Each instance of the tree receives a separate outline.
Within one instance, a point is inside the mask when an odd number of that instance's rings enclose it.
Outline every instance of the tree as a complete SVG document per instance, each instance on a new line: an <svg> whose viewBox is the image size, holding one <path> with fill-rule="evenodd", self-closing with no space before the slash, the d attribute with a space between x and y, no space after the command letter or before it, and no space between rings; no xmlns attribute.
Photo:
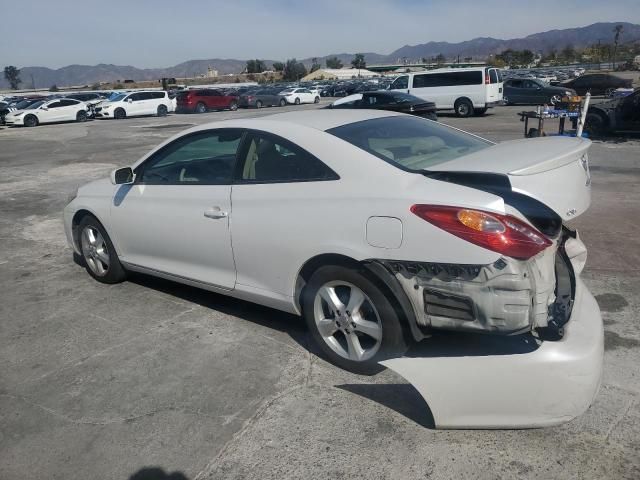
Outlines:
<svg viewBox="0 0 640 480"><path fill-rule="evenodd" d="M574 45L569 44L565 46L566 47L562 50L561 55L561 56L565 62L570 62L574 60L576 56L576 52L573 46Z"/></svg>
<svg viewBox="0 0 640 480"><path fill-rule="evenodd" d="M302 63L297 61L298 60L294 58L286 61L283 71L283 80L290 81L296 81L305 76L307 73L306 67Z"/></svg>
<svg viewBox="0 0 640 480"><path fill-rule="evenodd" d="M533 52L530 50L526 49L521 52L520 57L521 64L524 66L528 66L534 62L535 56Z"/></svg>
<svg viewBox="0 0 640 480"><path fill-rule="evenodd" d="M253 60L248 60L246 63L246 72L249 74L257 73L261 73L266 70L266 66L264 62L264 61L257 59Z"/></svg>
<svg viewBox="0 0 640 480"><path fill-rule="evenodd" d="M615 66L616 58L620 37L624 30L623 25L616 25L613 30L614 34L614 41L613 62L613 68L615 71Z"/></svg>
<svg viewBox="0 0 640 480"><path fill-rule="evenodd" d="M330 69L341 69L343 66L342 62L335 56L331 57L328 57L325 61L326 67Z"/></svg>
<svg viewBox="0 0 640 480"><path fill-rule="evenodd" d="M280 62L274 62L273 65L273 69L277 72L282 72L284 68L284 63Z"/></svg>
<svg viewBox="0 0 640 480"><path fill-rule="evenodd" d="M435 58L437 65L441 65L445 63L446 61L446 57L441 53L439 53Z"/></svg>
<svg viewBox="0 0 640 480"><path fill-rule="evenodd" d="M21 79L19 78L20 74L20 70L14 66L6 66L4 69L4 75L5 79L9 82L11 89L17 90L20 83L22 83Z"/></svg>
<svg viewBox="0 0 640 480"><path fill-rule="evenodd" d="M55 83L54 85L53 85L49 88L49 92L58 92L59 90L59 89Z"/></svg>
<svg viewBox="0 0 640 480"><path fill-rule="evenodd" d="M320 69L321 67L321 65L316 57L312 58L312 64L310 70L310 72L313 72Z"/></svg>
<svg viewBox="0 0 640 480"><path fill-rule="evenodd" d="M356 69L365 69L366 67L366 62L363 54L359 53L357 53L354 58L351 62L352 67Z"/></svg>

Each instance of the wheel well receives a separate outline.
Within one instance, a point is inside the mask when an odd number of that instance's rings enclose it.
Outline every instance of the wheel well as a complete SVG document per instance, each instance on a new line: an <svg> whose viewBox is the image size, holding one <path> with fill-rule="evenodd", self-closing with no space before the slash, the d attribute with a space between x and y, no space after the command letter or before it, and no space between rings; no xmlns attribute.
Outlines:
<svg viewBox="0 0 640 480"><path fill-rule="evenodd" d="M73 240L76 246L79 247L79 236L78 238L79 233L78 228L83 219L88 216L92 216L95 218L94 214L87 210L81 209L76 212L72 220L72 230Z"/></svg>
<svg viewBox="0 0 640 480"><path fill-rule="evenodd" d="M454 108L460 103L463 101L465 101L469 102L472 106L473 108L473 102L467 97L460 97L456 99L454 103Z"/></svg>
<svg viewBox="0 0 640 480"><path fill-rule="evenodd" d="M604 126L609 124L609 118L607 114L603 111L599 109L595 108L596 109L591 109L587 112L587 116L590 115L596 115L600 117L603 122Z"/></svg>
<svg viewBox="0 0 640 480"><path fill-rule="evenodd" d="M377 272L381 271L377 268L372 268L368 265L376 264L376 262L361 262L347 256L338 254L322 254L308 260L299 271L295 288L295 300L298 311L302 312L301 301L305 286L313 274L318 268L329 265L336 266L341 266L356 269L365 275L383 291L389 300L405 327L404 329L405 337L408 342L415 340L421 340L425 336L420 334L417 327L414 313L408 299L399 285L395 289L387 283L388 278L384 278ZM411 308L411 312L406 310ZM404 298L400 297L404 294Z"/></svg>

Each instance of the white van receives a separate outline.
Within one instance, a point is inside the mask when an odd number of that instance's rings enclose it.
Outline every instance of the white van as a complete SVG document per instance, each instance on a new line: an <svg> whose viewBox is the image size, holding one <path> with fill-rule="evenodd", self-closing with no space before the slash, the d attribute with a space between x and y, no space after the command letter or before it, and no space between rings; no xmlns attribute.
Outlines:
<svg viewBox="0 0 640 480"><path fill-rule="evenodd" d="M435 102L437 110L454 109L458 116L465 117L473 115L482 115L490 107L503 100L503 82L499 69L490 67L476 67L474 68L445 68L422 72L409 73L396 78L389 88L395 90L400 90L418 97Z"/></svg>
<svg viewBox="0 0 640 480"><path fill-rule="evenodd" d="M97 105L94 110L96 118L108 118L123 119L127 117L134 116L150 115L165 116L169 112L175 110L172 100L168 96L166 91L134 91L121 93Z"/></svg>

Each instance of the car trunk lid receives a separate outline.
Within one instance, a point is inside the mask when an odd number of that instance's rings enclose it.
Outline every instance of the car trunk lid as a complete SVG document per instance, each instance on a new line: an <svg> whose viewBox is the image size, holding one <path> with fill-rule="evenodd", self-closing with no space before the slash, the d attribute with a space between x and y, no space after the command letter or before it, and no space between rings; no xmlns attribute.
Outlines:
<svg viewBox="0 0 640 480"><path fill-rule="evenodd" d="M552 209L565 221L575 218L588 209L591 197L591 181L588 163L587 152L591 142L587 139L563 137L542 137L543 138L517 140L501 143L435 166L429 169L430 173L444 172L474 174L495 174L507 177L513 191L534 198Z"/></svg>

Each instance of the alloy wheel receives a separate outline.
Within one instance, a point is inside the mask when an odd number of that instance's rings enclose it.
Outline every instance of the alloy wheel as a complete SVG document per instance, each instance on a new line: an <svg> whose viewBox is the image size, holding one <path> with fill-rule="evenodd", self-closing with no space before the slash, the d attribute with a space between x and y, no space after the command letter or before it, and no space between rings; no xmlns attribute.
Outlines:
<svg viewBox="0 0 640 480"><path fill-rule="evenodd" d="M106 242L100 232L93 226L87 225L83 230L81 234L81 247L84 259L87 265L95 275L102 277L108 273L110 264L110 257Z"/></svg>
<svg viewBox="0 0 640 480"><path fill-rule="evenodd" d="M361 289L350 283L342 281L331 281L323 285L318 291L314 300L314 319L320 335L324 341L336 354L351 361L362 362L372 358L380 349L382 338L382 323L375 307L369 298Z"/></svg>

